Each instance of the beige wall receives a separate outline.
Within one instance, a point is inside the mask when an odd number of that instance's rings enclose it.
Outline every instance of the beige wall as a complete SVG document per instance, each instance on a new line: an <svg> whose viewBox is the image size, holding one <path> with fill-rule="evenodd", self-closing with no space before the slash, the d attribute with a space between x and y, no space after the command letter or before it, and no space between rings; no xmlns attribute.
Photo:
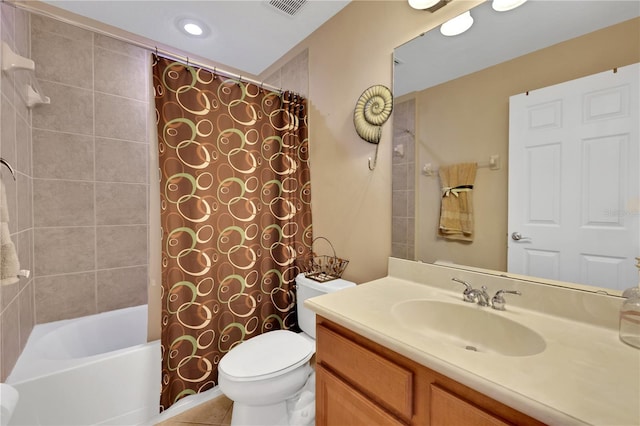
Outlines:
<svg viewBox="0 0 640 426"><path fill-rule="evenodd" d="M343 277L359 283L382 277L387 274L387 260L391 252L391 163L392 121L384 125L376 170L368 170L368 158L374 156L375 146L360 139L355 132L352 120L355 103L364 90L375 83L392 87L392 54L395 47L480 2L456 1L433 14L411 9L405 0L392 1L354 1L266 71L263 75L268 75L302 50L309 49L310 143L314 234L331 240L339 256L350 260Z"/></svg>
<svg viewBox="0 0 640 426"><path fill-rule="evenodd" d="M435 169L438 165L465 162L487 162L491 154L499 154L502 160L502 168L496 172L485 168L478 169L474 192L476 238L472 244L451 242L436 238L440 201L439 178L418 176L418 209L416 258L430 263L438 259L453 261L457 263L498 270L506 270L507 250L508 112L509 96L634 63L640 62L640 18L629 21L550 47L408 96L416 99L417 142L420 168L426 163L432 163Z"/></svg>

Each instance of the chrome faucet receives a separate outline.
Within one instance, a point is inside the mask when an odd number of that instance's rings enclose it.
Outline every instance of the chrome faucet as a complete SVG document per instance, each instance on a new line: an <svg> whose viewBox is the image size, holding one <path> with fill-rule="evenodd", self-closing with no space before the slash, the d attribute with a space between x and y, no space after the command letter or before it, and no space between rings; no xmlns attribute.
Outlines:
<svg viewBox="0 0 640 426"><path fill-rule="evenodd" d="M502 294L512 294L519 295L523 294L519 291L505 290L498 290L491 300L491 304L494 309L504 311L506 302Z"/></svg>
<svg viewBox="0 0 640 426"><path fill-rule="evenodd" d="M452 278L453 281L463 284L465 286L465 290L463 292L463 301L471 303L477 302L480 306L489 306L489 296L487 292L486 293L487 287L483 285L480 290L474 288L467 282L457 278Z"/></svg>
<svg viewBox="0 0 640 426"><path fill-rule="evenodd" d="M481 286L480 290L476 289L472 289L471 291L471 295L478 304L479 305L484 307L490 305L489 297L490 297L486 290L487 290L487 286Z"/></svg>

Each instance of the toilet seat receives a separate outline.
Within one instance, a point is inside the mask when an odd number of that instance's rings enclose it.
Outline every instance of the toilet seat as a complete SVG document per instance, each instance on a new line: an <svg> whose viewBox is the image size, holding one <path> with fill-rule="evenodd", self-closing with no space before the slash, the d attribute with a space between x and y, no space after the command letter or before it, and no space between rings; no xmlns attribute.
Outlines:
<svg viewBox="0 0 640 426"><path fill-rule="evenodd" d="M254 337L231 349L221 360L218 367L220 372L233 381L251 381L267 379L284 374L299 367L307 362L315 352L315 347L311 342L294 332L283 330L277 330Z"/></svg>

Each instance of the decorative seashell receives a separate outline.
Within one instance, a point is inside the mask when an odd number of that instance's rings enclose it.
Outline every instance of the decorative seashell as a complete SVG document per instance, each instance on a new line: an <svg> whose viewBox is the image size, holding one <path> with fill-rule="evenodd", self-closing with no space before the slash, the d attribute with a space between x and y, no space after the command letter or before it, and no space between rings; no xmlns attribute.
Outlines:
<svg viewBox="0 0 640 426"><path fill-rule="evenodd" d="M391 91L387 87L380 85L374 85L365 90L357 101L354 113L354 123L356 131L361 138L368 142L376 144L380 142L382 131L381 127L389 118L393 108L393 99Z"/></svg>

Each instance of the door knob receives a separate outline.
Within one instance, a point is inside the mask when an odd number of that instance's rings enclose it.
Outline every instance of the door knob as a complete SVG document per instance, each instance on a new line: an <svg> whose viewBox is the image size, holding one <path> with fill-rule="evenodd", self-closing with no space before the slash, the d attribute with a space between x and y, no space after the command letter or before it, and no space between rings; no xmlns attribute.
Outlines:
<svg viewBox="0 0 640 426"><path fill-rule="evenodd" d="M524 237L518 232L514 232L511 234L511 238L516 241L525 240L529 240L532 239L528 237Z"/></svg>

